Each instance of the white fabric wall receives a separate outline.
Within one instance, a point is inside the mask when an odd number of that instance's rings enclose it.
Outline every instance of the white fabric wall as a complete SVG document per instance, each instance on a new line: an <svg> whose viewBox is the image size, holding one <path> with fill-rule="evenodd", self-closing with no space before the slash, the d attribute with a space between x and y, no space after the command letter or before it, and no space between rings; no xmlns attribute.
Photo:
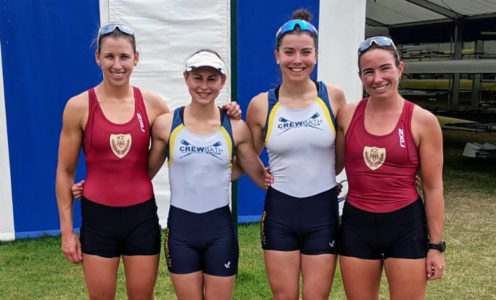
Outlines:
<svg viewBox="0 0 496 300"><path fill-rule="evenodd" d="M230 73L230 0L150 0L144 1L100 0L100 10L101 24L114 23L126 23L133 27L136 32L137 47L140 54L140 61L133 74L132 83L144 90L150 90L160 95L171 109L190 103L190 96L184 82L183 73L186 60L190 54L201 48L210 48L216 50L222 57ZM166 165L162 168L153 181L161 226L165 228L169 202L169 186ZM230 99L230 78L218 98L218 104L227 103Z"/></svg>
<svg viewBox="0 0 496 300"><path fill-rule="evenodd" d="M362 85L358 75L358 67L357 63L358 55L357 51L359 44L363 41L365 34L366 4L366 0L354 0L350 1L334 0L320 0L319 31L319 49L318 78L325 82L335 84L343 88L347 102L358 102L362 96ZM337 177L337 182L343 182L343 190L341 195L346 194L348 187L345 172L341 172ZM341 209L344 202L340 202L340 209Z"/></svg>
<svg viewBox="0 0 496 300"><path fill-rule="evenodd" d="M365 34L366 4L366 0L355 0L351 1L333 0L320 1L319 32L319 53L318 78L326 82L338 85L344 89L347 102L358 102L362 96L362 85L358 75L358 67L357 63L358 55L357 51L359 44L363 41Z"/></svg>
<svg viewBox="0 0 496 300"><path fill-rule="evenodd" d="M0 179L0 241L13 240L15 237L13 213L12 195L11 186L9 154L6 119L5 100L4 96L3 75L1 48L0 50Z"/></svg>

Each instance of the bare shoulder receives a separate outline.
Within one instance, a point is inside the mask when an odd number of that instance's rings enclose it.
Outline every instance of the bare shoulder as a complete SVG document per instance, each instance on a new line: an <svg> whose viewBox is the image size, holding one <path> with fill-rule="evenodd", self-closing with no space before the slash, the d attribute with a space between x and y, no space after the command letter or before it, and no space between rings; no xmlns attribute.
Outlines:
<svg viewBox="0 0 496 300"><path fill-rule="evenodd" d="M415 105L413 112L412 119L412 125L416 128L420 129L421 131L430 130L440 130L440 125L438 120L435 115L431 112L423 108L418 105Z"/></svg>
<svg viewBox="0 0 496 300"><path fill-rule="evenodd" d="M239 143L246 140L251 137L251 133L247 124L242 120L235 120L231 119L231 126L233 134L234 140L235 138L235 143Z"/></svg>
<svg viewBox="0 0 496 300"><path fill-rule="evenodd" d="M167 112L156 117L155 121L153 122L152 129L152 136L155 138L159 138L167 140L170 133L171 128L172 124L173 113L169 112Z"/></svg>
<svg viewBox="0 0 496 300"><path fill-rule="evenodd" d="M256 123L261 123L265 118L267 113L268 107L268 92L264 92L259 94L252 98L248 106L247 111L247 122L252 123L250 122L256 121Z"/></svg>
<svg viewBox="0 0 496 300"><path fill-rule="evenodd" d="M251 106L253 106L258 107L263 105L267 105L268 97L268 92L262 92L252 98L249 104Z"/></svg>
<svg viewBox="0 0 496 300"><path fill-rule="evenodd" d="M153 92L147 91L142 91L142 95L147 109L151 115L156 116L160 115L164 113L169 112L169 109L167 105L163 99L157 94Z"/></svg>
<svg viewBox="0 0 496 300"><path fill-rule="evenodd" d="M340 86L332 84L326 84L326 87L329 95L331 99L333 99L336 101L344 103L345 102L345 97L343 89Z"/></svg>
<svg viewBox="0 0 496 300"><path fill-rule="evenodd" d="M63 114L65 119L72 122L78 122L81 126L87 118L88 113L89 109L89 99L87 91L86 91L70 98L67 102L65 106L64 112Z"/></svg>

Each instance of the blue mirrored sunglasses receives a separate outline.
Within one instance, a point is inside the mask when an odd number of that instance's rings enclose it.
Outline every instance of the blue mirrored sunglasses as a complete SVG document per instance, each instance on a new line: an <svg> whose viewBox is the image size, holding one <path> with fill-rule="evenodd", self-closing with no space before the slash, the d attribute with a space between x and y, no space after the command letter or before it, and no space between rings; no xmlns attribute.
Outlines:
<svg viewBox="0 0 496 300"><path fill-rule="evenodd" d="M291 20L282 25L278 30L276 34L276 39L279 39L281 35L282 35L288 32L294 31L297 25L301 29L299 30L307 31L311 33L316 33L314 34L318 35L318 32L316 28L310 23L304 20L294 19L296 20Z"/></svg>
<svg viewBox="0 0 496 300"><path fill-rule="evenodd" d="M389 38L384 36L376 36L367 39L361 43L358 49L358 51L360 54L368 50L374 44L375 44L380 47L391 47L395 49L396 51L396 46L395 46L393 41Z"/></svg>
<svg viewBox="0 0 496 300"><path fill-rule="evenodd" d="M124 24L109 24L100 28L98 35L98 40L99 40L101 36L107 35L112 33L113 32L117 29L121 32L128 35L134 36L134 30L130 27Z"/></svg>

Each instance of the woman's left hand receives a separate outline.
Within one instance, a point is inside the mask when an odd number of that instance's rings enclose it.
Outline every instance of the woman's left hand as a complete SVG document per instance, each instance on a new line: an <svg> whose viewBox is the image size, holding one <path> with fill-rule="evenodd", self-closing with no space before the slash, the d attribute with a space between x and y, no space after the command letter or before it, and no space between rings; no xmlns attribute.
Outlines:
<svg viewBox="0 0 496 300"><path fill-rule="evenodd" d="M434 280L442 278L445 269L445 265L444 254L441 252L435 249L429 249L428 254L427 252L426 267L426 271L427 279L430 280Z"/></svg>

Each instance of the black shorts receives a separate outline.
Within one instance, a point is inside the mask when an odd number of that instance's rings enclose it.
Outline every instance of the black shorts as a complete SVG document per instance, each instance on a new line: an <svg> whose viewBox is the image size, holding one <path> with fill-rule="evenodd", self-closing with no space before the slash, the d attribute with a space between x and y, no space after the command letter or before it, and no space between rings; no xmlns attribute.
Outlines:
<svg viewBox="0 0 496 300"><path fill-rule="evenodd" d="M425 258L427 253L427 242L428 242L426 221L424 205L421 198L403 208L389 213L374 213L361 210L347 203L344 204L340 236L340 255L355 257L365 259L405 258L410 259Z"/></svg>
<svg viewBox="0 0 496 300"><path fill-rule="evenodd" d="M203 213L193 213L170 205L168 220L168 227L166 231L165 241L164 245L166 261L169 271L176 274L186 274L199 271L215 276L231 276L237 273L239 254L239 247L237 237L234 229L231 212L228 206L223 207Z"/></svg>
<svg viewBox="0 0 496 300"><path fill-rule="evenodd" d="M82 223L80 233L80 238L83 253L110 258L125 255L156 255L160 253L161 231L157 214L157 207L154 198L140 204L124 207L112 207L96 203L82 197L81 204Z"/></svg>
<svg viewBox="0 0 496 300"><path fill-rule="evenodd" d="M338 206L336 188L309 197L301 198L293 197L269 187L266 196L264 210L261 223L261 235L262 249L267 250L290 251L298 250L307 255L330 254L338 254L337 236L339 224L338 219Z"/></svg>

